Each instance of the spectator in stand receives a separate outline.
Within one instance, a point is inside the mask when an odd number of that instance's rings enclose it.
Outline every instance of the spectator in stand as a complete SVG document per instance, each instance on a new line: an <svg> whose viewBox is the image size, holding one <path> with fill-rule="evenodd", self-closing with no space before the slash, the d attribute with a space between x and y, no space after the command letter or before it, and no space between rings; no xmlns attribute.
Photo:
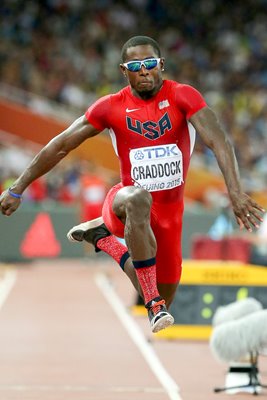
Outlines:
<svg viewBox="0 0 267 400"><path fill-rule="evenodd" d="M46 180L44 177L40 177L40 178L33 182L31 184L29 187L27 192L28 200L30 200L34 202L39 203L47 199L47 191Z"/></svg>
<svg viewBox="0 0 267 400"><path fill-rule="evenodd" d="M87 161L82 163L80 179L81 191L80 195L81 201L81 220L82 222L94 219L100 217L102 214L102 209L103 205L107 192L107 185L101 173L97 170L97 166L92 162Z"/></svg>

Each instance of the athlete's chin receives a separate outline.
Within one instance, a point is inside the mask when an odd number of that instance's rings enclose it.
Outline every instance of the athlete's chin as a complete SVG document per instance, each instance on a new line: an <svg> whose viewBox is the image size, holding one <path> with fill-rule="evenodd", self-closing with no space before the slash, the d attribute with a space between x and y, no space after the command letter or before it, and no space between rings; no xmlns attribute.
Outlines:
<svg viewBox="0 0 267 400"><path fill-rule="evenodd" d="M153 94L155 91L155 86L151 83L140 83L138 86L137 92L138 91L140 93Z"/></svg>
<svg viewBox="0 0 267 400"><path fill-rule="evenodd" d="M138 85L138 91L143 92L151 92L155 87L153 83L151 82L140 82Z"/></svg>

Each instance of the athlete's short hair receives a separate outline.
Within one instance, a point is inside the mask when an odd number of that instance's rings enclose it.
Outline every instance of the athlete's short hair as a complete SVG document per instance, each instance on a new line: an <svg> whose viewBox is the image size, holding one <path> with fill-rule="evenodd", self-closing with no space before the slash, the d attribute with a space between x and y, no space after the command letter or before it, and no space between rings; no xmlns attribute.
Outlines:
<svg viewBox="0 0 267 400"><path fill-rule="evenodd" d="M125 62L128 48L137 46L142 45L151 45L157 54L160 59L161 55L161 51L160 48L158 44L155 40L150 37L146 36L135 36L131 38L123 45L121 52L121 56L122 62Z"/></svg>

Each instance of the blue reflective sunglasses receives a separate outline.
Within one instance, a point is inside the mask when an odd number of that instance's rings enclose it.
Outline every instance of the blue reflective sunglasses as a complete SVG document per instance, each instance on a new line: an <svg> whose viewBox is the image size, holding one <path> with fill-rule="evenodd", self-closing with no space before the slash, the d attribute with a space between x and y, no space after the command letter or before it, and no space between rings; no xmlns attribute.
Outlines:
<svg viewBox="0 0 267 400"><path fill-rule="evenodd" d="M137 60L126 62L128 63L123 63L122 65L127 68L127 70L131 71L132 72L137 72L141 70L142 66L143 66L148 70L150 70L156 67L159 63L161 59L162 58L151 58L140 61L142 60Z"/></svg>

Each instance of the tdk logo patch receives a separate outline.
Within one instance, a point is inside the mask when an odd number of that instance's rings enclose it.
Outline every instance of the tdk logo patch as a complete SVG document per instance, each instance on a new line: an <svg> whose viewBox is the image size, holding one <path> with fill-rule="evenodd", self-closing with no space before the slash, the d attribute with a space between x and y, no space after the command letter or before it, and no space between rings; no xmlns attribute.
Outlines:
<svg viewBox="0 0 267 400"><path fill-rule="evenodd" d="M150 147L142 148L142 150L138 149L137 151L133 150L135 160L142 160L146 159L147 160L152 159L156 159L170 157L174 157L179 155L179 150L175 144L171 144L173 145L166 145L162 146Z"/></svg>

